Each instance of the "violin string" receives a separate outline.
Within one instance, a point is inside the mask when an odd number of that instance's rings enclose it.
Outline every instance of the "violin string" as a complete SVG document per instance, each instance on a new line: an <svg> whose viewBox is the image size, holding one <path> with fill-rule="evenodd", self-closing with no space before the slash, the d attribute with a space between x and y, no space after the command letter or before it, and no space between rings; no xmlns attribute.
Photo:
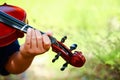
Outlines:
<svg viewBox="0 0 120 80"><path fill-rule="evenodd" d="M28 28L31 28L36 29L23 22L11 16L4 12L0 11L0 21L6 24L8 24L8 25L13 27L17 29L25 32L26 33ZM54 44L61 49L68 55L71 56L69 51L63 46L59 43L57 41L54 37L50 36L49 37L50 39L52 44ZM44 34L45 33L40 31L40 33Z"/></svg>
<svg viewBox="0 0 120 80"><path fill-rule="evenodd" d="M36 29L31 26L13 17L2 11L0 11L0 21L8 25L13 27L26 33L28 28L31 28ZM50 39L52 44L55 43L53 44L58 44L57 40L53 37L51 36L49 36ZM44 34L44 32L40 31L41 34ZM2 19L2 20L1 21L1 19Z"/></svg>
<svg viewBox="0 0 120 80"><path fill-rule="evenodd" d="M0 11L0 15L4 16L2 17L4 18L11 23L12 23L21 28L21 27L25 25L25 23L13 17L2 11Z"/></svg>

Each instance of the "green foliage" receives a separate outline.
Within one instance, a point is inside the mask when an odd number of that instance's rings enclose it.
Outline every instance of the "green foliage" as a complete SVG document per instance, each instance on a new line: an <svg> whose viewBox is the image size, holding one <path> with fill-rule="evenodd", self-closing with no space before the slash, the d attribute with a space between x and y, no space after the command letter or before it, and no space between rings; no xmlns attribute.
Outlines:
<svg viewBox="0 0 120 80"><path fill-rule="evenodd" d="M101 80L106 78L112 80L110 79L118 80L120 77L119 78L120 72L120 67L119 69L120 63L120 48L119 50L120 46L120 37L116 35L119 35L120 33L119 31L112 30L114 31L109 33L108 32L110 31L106 31L106 35L107 33L106 37L105 35L97 35L97 37L100 37L100 40L98 41L95 40L88 44L87 46L90 47L90 49L89 49L92 54L97 57L100 62L98 62L98 61L93 64L97 64L96 65L95 71L99 71L97 73L97 76L96 73L90 76L94 76L94 80L95 78L95 77ZM105 74L104 75L100 75L101 74ZM98 75L100 76L98 77L97 77ZM89 33L88 35L90 36ZM92 47L92 50L91 48ZM109 77L110 76L112 77Z"/></svg>

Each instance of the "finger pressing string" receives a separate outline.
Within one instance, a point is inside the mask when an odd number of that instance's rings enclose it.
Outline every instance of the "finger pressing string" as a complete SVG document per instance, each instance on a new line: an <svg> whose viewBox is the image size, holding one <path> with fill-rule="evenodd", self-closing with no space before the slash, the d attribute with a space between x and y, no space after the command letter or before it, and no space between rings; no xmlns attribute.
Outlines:
<svg viewBox="0 0 120 80"><path fill-rule="evenodd" d="M51 45L51 42L49 38L45 33L43 36L43 46L45 50L48 50Z"/></svg>

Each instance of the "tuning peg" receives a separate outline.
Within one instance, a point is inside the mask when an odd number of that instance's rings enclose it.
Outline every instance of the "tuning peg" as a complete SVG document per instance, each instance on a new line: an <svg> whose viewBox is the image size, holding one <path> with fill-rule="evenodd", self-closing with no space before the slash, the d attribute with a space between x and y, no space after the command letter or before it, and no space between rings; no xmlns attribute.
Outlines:
<svg viewBox="0 0 120 80"><path fill-rule="evenodd" d="M54 59L52 59L52 62L55 62L59 57L61 53L57 53L59 54L55 55Z"/></svg>
<svg viewBox="0 0 120 80"><path fill-rule="evenodd" d="M70 50L73 50L77 48L77 44L73 44L70 46Z"/></svg>
<svg viewBox="0 0 120 80"><path fill-rule="evenodd" d="M61 69L61 71L64 71L65 69L68 65L67 61L66 63L64 63Z"/></svg>
<svg viewBox="0 0 120 80"><path fill-rule="evenodd" d="M61 40L62 43L64 43L67 38L67 36L64 36Z"/></svg>

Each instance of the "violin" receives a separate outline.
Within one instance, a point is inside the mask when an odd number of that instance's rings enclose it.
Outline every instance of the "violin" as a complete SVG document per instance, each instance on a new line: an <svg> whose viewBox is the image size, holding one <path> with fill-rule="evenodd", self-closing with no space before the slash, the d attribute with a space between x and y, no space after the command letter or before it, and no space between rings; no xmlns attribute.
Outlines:
<svg viewBox="0 0 120 80"><path fill-rule="evenodd" d="M22 8L4 3L4 4L0 6L0 47L2 47L10 44L19 38L21 38L25 35L23 34L26 33L28 28L31 28L36 29L31 26L25 23L26 19L26 13ZM66 70L65 69L68 65L69 64L75 67L82 67L84 64L86 60L81 51L75 51L73 53L73 49L74 50L77 48L77 44L74 44L69 47L71 48L69 48L65 45L63 44L67 38L67 36L65 36L60 40L62 41L58 41L55 37L51 36L49 36L49 37L51 41L51 43L52 51L56 53L55 57L52 60L53 64L60 56L65 60L65 62L61 68L60 70L62 71ZM40 31L41 34L44 34L44 32Z"/></svg>

